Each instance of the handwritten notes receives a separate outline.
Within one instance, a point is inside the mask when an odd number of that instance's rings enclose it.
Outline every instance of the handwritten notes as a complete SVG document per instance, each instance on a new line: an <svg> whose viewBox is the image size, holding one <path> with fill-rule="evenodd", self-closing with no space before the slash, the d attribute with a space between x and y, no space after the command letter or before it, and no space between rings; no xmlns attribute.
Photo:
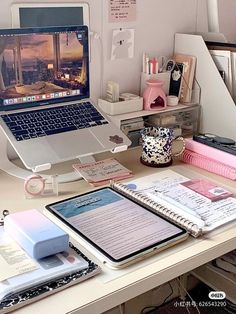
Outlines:
<svg viewBox="0 0 236 314"><path fill-rule="evenodd" d="M136 0L110 0L109 7L109 22L126 22L135 21L136 19Z"/></svg>
<svg viewBox="0 0 236 314"><path fill-rule="evenodd" d="M78 171L85 180L95 186L98 186L103 185L109 183L110 180L119 180L131 177L132 176L132 172L128 169L119 163L116 159L112 158L107 159L95 162L82 164L74 164L73 167L76 171Z"/></svg>
<svg viewBox="0 0 236 314"><path fill-rule="evenodd" d="M182 184L189 179L171 170L166 170L159 173L153 174L133 181L128 184L137 191L146 194L148 197L157 202L162 203L167 206L171 205L172 210L177 214L188 219L190 221L195 223L206 232L214 229L219 226L236 219L236 197L229 197L212 202L210 199L190 189Z"/></svg>

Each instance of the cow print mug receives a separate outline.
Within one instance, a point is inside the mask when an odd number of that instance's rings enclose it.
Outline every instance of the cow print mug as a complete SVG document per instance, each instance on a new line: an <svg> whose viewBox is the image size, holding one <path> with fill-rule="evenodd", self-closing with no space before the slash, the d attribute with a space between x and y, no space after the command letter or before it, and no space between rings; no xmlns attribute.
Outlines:
<svg viewBox="0 0 236 314"><path fill-rule="evenodd" d="M185 142L183 137L174 138L172 129L163 127L148 127L141 130L142 142L142 154L140 160L145 165L153 167L166 167L172 164L172 156L178 156L182 154L185 148ZM180 151L174 154L172 152L172 147L173 141L181 141L183 145Z"/></svg>

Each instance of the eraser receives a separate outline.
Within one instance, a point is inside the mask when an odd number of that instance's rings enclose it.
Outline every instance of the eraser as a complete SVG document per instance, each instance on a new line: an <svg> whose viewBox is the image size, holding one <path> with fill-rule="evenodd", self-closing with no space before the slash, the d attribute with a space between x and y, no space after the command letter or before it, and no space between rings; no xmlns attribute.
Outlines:
<svg viewBox="0 0 236 314"><path fill-rule="evenodd" d="M27 253L29 255L35 259L40 259L50 255L56 254L60 252L68 250L69 246L69 235L66 233L54 223L37 210L33 209L31 210L23 211L6 216L4 220L4 228L5 232L9 234Z"/></svg>

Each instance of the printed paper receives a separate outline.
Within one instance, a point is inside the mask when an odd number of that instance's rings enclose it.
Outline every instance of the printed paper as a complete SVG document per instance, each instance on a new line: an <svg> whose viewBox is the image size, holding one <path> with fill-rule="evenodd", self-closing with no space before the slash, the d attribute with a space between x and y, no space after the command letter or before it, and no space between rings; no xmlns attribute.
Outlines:
<svg viewBox="0 0 236 314"><path fill-rule="evenodd" d="M109 7L109 22L126 22L135 21L136 19L136 0L110 0Z"/></svg>
<svg viewBox="0 0 236 314"><path fill-rule="evenodd" d="M24 250L21 249L19 245L4 233L3 228L1 228L0 233L0 269L2 270L0 273L0 281L2 281L17 275L32 271L38 268L35 262L26 254Z"/></svg>

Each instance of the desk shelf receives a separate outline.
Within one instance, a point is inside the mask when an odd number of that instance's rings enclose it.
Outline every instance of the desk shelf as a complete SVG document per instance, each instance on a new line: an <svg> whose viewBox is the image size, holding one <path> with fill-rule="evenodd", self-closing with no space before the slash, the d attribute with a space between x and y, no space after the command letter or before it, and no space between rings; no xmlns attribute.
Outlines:
<svg viewBox="0 0 236 314"><path fill-rule="evenodd" d="M109 116L114 123L118 126L120 127L120 125L122 121L131 119L139 117L144 117L153 115L157 115L163 113L167 113L178 110L187 109L195 107L199 106L198 105L197 103L192 103L187 105L179 104L177 106L173 107L168 107L164 109L153 111L142 110L134 112L116 115L114 116Z"/></svg>
<svg viewBox="0 0 236 314"><path fill-rule="evenodd" d="M156 111L151 111L143 110L135 112L122 114L108 117L131 139L132 143L131 147L139 145L139 138L141 137L140 130L145 126L158 126L169 127L174 129L174 135L177 136L181 135L184 136L191 136L197 133L199 127L200 105L194 103L186 105L180 104L174 107L169 107ZM175 122L166 123L169 117L174 118ZM138 121L139 117L141 121ZM155 122L152 122L154 118ZM136 122L132 121L137 120Z"/></svg>

